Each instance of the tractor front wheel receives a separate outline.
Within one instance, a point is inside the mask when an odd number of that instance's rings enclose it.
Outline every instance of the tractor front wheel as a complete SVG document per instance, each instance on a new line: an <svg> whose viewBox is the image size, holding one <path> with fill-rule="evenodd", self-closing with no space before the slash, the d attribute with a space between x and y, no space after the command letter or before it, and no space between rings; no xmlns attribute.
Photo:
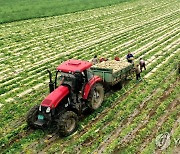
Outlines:
<svg viewBox="0 0 180 154"><path fill-rule="evenodd" d="M37 121L39 107L40 106L36 105L30 109L27 115L26 120L27 124L32 128L35 128L34 123L36 121Z"/></svg>
<svg viewBox="0 0 180 154"><path fill-rule="evenodd" d="M78 117L76 113L72 111L68 111L64 113L63 113L59 119L58 122L58 130L59 136L68 136L70 135L77 130Z"/></svg>
<svg viewBox="0 0 180 154"><path fill-rule="evenodd" d="M104 97L104 89L102 84L100 83L95 83L92 88L89 94L88 100L88 104L89 108L92 108L90 109L94 110L98 109L101 105L103 101Z"/></svg>

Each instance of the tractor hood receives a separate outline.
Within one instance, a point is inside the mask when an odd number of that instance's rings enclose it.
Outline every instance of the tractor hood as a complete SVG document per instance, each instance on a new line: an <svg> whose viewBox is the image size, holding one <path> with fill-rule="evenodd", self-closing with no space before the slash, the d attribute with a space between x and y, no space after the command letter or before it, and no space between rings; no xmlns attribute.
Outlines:
<svg viewBox="0 0 180 154"><path fill-rule="evenodd" d="M60 86L57 88L52 92L42 101L41 106L49 107L51 108L55 108L64 97L68 95L66 94L69 94L69 90L68 87L64 86Z"/></svg>

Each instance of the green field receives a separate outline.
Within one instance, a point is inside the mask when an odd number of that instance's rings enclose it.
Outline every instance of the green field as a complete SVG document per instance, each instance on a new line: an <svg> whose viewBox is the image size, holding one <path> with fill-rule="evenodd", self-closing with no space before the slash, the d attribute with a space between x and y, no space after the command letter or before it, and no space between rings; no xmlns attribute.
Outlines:
<svg viewBox="0 0 180 154"><path fill-rule="evenodd" d="M176 66L180 59L180 0L136 0L109 6L51 17L32 19L0 24L0 153L6 154L23 153L65 153L69 154L104 153L132 154L137 153L147 154L158 153L173 154L179 152L180 126L180 89L179 74L177 73ZM53 129L41 130L33 130L28 127L26 123L26 115L29 109L35 105L40 103L49 93L48 84L49 80L46 70L49 69L52 71L62 62L71 58L78 59L89 60L96 54L100 57L113 58L118 55L123 60L129 51L132 51L137 61L141 56L146 62L147 66L147 70L140 75L145 79L141 82L137 83L135 77L121 88L123 89L113 92L109 92L100 108L91 114L86 116L80 120L78 130L72 135L65 138L61 138L55 133ZM157 136L166 133L170 134L171 143L167 147L162 149L157 146Z"/></svg>
<svg viewBox="0 0 180 154"><path fill-rule="evenodd" d="M42 17L55 16L74 12L86 10L101 7L115 4L127 1L130 1L128 0L112 0L108 1L96 0L0 0L0 23L2 23L16 21L27 19L38 18Z"/></svg>

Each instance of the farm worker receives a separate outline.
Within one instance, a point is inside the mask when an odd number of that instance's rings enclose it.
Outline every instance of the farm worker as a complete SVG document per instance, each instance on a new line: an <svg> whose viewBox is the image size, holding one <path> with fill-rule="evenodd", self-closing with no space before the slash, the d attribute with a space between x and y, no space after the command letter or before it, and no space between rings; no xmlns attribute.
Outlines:
<svg viewBox="0 0 180 154"><path fill-rule="evenodd" d="M109 59L105 58L101 58L100 57L99 62L107 61Z"/></svg>
<svg viewBox="0 0 180 154"><path fill-rule="evenodd" d="M104 58L100 58L99 61L99 62L103 62L104 60Z"/></svg>
<svg viewBox="0 0 180 154"><path fill-rule="evenodd" d="M97 55L96 54L92 60L92 64L94 65L98 63Z"/></svg>
<svg viewBox="0 0 180 154"><path fill-rule="evenodd" d="M120 61L120 59L117 55L114 60L119 61Z"/></svg>
<svg viewBox="0 0 180 154"><path fill-rule="evenodd" d="M141 73L142 71L143 67L145 71L146 69L145 62L141 57L139 62Z"/></svg>
<svg viewBox="0 0 180 154"><path fill-rule="evenodd" d="M141 73L139 66L139 64L137 64L135 68L136 78L136 79L138 82L140 78L141 79L140 73Z"/></svg>
<svg viewBox="0 0 180 154"><path fill-rule="evenodd" d="M133 54L132 54L129 52L128 51L127 57L126 57L128 62L131 63L133 63L134 58Z"/></svg>
<svg viewBox="0 0 180 154"><path fill-rule="evenodd" d="M76 99L75 100L77 103L78 101L78 95L81 90L84 83L83 76L83 75L78 69L76 72L75 70L74 77L75 75L75 80L74 85L75 83L74 87L73 91L74 91Z"/></svg>

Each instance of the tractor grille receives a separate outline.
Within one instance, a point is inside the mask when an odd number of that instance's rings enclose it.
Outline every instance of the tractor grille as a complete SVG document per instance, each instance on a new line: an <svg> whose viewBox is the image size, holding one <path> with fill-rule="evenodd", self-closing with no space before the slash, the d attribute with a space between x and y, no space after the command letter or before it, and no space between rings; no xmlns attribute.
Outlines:
<svg viewBox="0 0 180 154"><path fill-rule="evenodd" d="M51 111L48 113L46 113L46 111L47 107L41 106L41 111L39 111L39 114L42 114L45 118L45 120L51 120Z"/></svg>

